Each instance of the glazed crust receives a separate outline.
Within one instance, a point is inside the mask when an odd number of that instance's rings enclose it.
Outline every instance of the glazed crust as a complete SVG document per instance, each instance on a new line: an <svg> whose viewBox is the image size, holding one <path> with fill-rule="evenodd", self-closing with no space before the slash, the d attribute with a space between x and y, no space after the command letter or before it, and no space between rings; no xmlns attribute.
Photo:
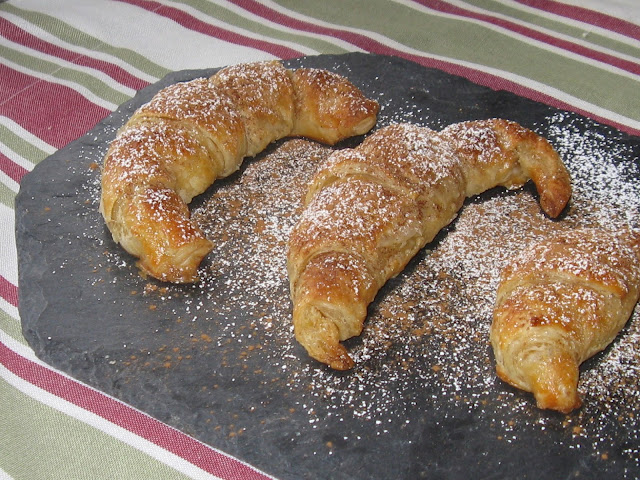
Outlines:
<svg viewBox="0 0 640 480"><path fill-rule="evenodd" d="M288 261L295 336L312 357L341 371L355 365L341 341L361 333L369 304L386 281L402 271L411 258L455 218L466 197L499 185L514 189L533 178L540 193L543 209L551 216L557 216L568 202L571 192L569 175L561 160L546 140L515 123L496 119L456 124L438 133L427 128L404 124L391 125L371 134L359 147L335 152L317 172L311 182L305 201L306 206L290 237Z"/></svg>
<svg viewBox="0 0 640 480"><path fill-rule="evenodd" d="M582 404L578 393L579 367L581 363L609 345L630 317L640 294L640 233L615 233L592 229L579 229L542 241L527 248L504 269L498 290L491 332L491 340L496 360L497 373L501 379L516 387L534 394L538 407L568 413Z"/></svg>
<svg viewBox="0 0 640 480"><path fill-rule="evenodd" d="M245 157L256 155L274 141L287 136L304 136L331 145L347 137L364 134L374 126L379 107L376 102L368 99L345 78L334 73L313 69L288 70L276 61L235 65L222 69L210 78L201 78L168 86L136 111L111 144L103 162L100 210L115 241L139 259L138 266L143 272L163 281L190 282L197 280L197 269L202 259L210 252L212 245L199 228L191 222L187 205L193 197L204 192L215 180L237 171Z"/></svg>

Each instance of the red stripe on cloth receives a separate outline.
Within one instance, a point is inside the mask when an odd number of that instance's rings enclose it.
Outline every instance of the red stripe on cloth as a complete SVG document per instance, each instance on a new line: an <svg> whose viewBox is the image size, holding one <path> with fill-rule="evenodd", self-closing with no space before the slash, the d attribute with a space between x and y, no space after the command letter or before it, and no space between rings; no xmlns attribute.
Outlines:
<svg viewBox="0 0 640 480"><path fill-rule="evenodd" d="M26 130L54 147L59 148L80 137L111 112L91 102L71 88L22 73L0 64L0 114L12 119Z"/></svg>
<svg viewBox="0 0 640 480"><path fill-rule="evenodd" d="M622 59L616 56L597 51L570 41L564 40L518 24L514 22L489 15L481 14L455 6L440 0L416 0L417 2L426 7L440 12L476 20L494 25L509 30L518 34L581 56L595 60L635 74L640 74L640 63L635 62Z"/></svg>
<svg viewBox="0 0 640 480"><path fill-rule="evenodd" d="M18 306L18 288L6 279L0 274L0 296L10 304L16 307Z"/></svg>
<svg viewBox="0 0 640 480"><path fill-rule="evenodd" d="M260 40L209 24L198 19L177 8L162 5L156 2L143 0L117 0L134 5L174 21L180 25L191 30L231 43L260 50L268 53L280 58L291 58L301 56L302 52L271 42Z"/></svg>
<svg viewBox="0 0 640 480"><path fill-rule="evenodd" d="M0 342L0 362L11 372L31 384L94 414L176 455L203 470L226 480L265 480L269 477L246 464L228 455L216 450L141 412L76 381L21 356Z"/></svg>
<svg viewBox="0 0 640 480"><path fill-rule="evenodd" d="M609 30L614 32L640 41L640 26L634 23L609 15L582 7L550 0L517 0L518 2L527 6L568 18Z"/></svg>
<svg viewBox="0 0 640 480"><path fill-rule="evenodd" d="M370 38L365 35L337 28L323 27L315 23L299 20L271 8L257 1L251 0L228 0L239 7L268 20L297 30L319 34L344 40L366 51L382 54L384 50L392 54L398 54L398 51L387 46Z"/></svg>
<svg viewBox="0 0 640 480"><path fill-rule="evenodd" d="M439 69L448 73L466 78L475 83L497 90L505 90L529 99L543 103L560 109L569 110L603 123L613 126L618 129L634 135L640 135L640 129L636 129L602 116L596 115L533 89L497 76L451 62L435 59L428 56L411 54L390 47L362 34L338 29L324 27L288 16L272 9L254 0L230 0L238 6L266 19L301 31L314 33L339 38L370 53L395 56L410 60L427 67Z"/></svg>
<svg viewBox="0 0 640 480"><path fill-rule="evenodd" d="M17 164L0 152L0 170L16 182L19 183L22 178L28 171L24 168Z"/></svg>
<svg viewBox="0 0 640 480"><path fill-rule="evenodd" d="M613 127L623 132L640 137L640 130L608 118L583 109L536 90L511 81L476 70L449 63L436 60L424 63L427 66L437 68L452 74L465 77L475 83L497 90L505 90L525 98L548 105L552 107L573 112L596 121Z"/></svg>
<svg viewBox="0 0 640 480"><path fill-rule="evenodd" d="M10 22L0 16L0 34L9 40L13 42L24 46L78 65L89 67L103 72L121 84L133 89L138 90L148 85L148 82L138 78L128 72L121 67L105 61L97 60L50 43L40 39Z"/></svg>

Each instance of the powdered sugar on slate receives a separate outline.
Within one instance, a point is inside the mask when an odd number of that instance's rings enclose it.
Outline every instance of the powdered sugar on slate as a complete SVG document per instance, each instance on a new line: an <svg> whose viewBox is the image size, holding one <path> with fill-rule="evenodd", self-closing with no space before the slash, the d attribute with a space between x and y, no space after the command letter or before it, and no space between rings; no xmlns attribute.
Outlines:
<svg viewBox="0 0 640 480"><path fill-rule="evenodd" d="M569 433L564 437L568 448L593 448L605 458L611 441L604 432L639 431L640 396L636 387L640 356L635 345L640 336L639 309L613 345L584 366L579 384L585 407L561 419L537 410L530 395L510 389L496 379L488 334L500 271L520 249L557 231L583 227L614 229L626 225L637 228L640 209L640 175L636 153L589 129L589 121L558 113L539 126L566 162L573 181L574 194L569 210L560 221L552 221L542 214L532 187L510 192L495 190L466 202L456 221L414 259L403 274L390 281L372 307L362 336L348 343L357 367L348 373L336 373L308 359L293 337L286 265L286 247L290 230L298 219L307 182L332 150L314 143L295 139L280 144L259 161L249 161L243 173L214 188L209 199L193 211L193 216L216 246L202 269L203 281L193 288L199 293L190 307L195 323L214 315L220 332L215 342L231 341L260 346L259 352L272 367L281 371L280 385L292 393L295 409L305 411L311 427L319 429L350 416L370 424L379 436L408 422L406 413L416 409L439 409L444 420L455 411L466 411L489 420L497 438L509 443L530 432L559 427ZM212 304L212 288L225 288L225 304ZM637 460L639 453L632 442L624 454ZM524 425L511 421L516 414L529 419Z"/></svg>
<svg viewBox="0 0 640 480"><path fill-rule="evenodd" d="M349 342L357 367L346 375L334 373L306 359L293 340L290 316L285 265L287 235L299 214L299 199L316 165L326 156L322 147L296 139L259 162L250 165L237 187L231 186L232 193L260 207L256 213L245 209L236 212L249 223L260 224L260 239L248 231L245 240L253 246L243 261L252 261L247 279L230 279L231 299L234 289L256 293L276 290L281 297L270 297L276 312L259 327L272 332L278 349L269 353L270 360L279 363L288 386L302 394L299 407L308 411L310 423L320 426L330 417L348 414L372 421L381 435L389 422L402 422L403 413L432 398L435 404L445 399L480 414L495 417L496 434L508 441L518 430L507 421L510 411L529 411L533 428L544 428L546 417L535 410L530 396L505 387L496 380L487 338L500 270L512 256L526 245L561 230L585 226L614 229L625 223L636 227L640 190L636 164L628 161L629 153L590 131L559 115L549 119L548 137L565 160L573 179L574 196L566 218L554 222L543 215L530 188L506 194L495 191L466 203L455 223L417 257L397 280L392 280L372 309L362 337ZM586 404L581 411L563 420L572 433L567 441L571 447L579 448L579 438L598 439L600 452L606 454L608 440L600 434L611 415L634 431L637 427L634 411L640 409L640 399L635 387L639 356L634 347L639 328L637 313L614 345L584 368L580 386ZM210 216L210 231L228 220L211 213L224 199L220 198L196 213L196 217ZM284 169L276 165L283 158L296 159L317 155L317 162L299 162ZM412 396L416 382L422 382L425 399ZM271 239L272 245L261 245L262 237ZM611 384L618 386L612 394Z"/></svg>

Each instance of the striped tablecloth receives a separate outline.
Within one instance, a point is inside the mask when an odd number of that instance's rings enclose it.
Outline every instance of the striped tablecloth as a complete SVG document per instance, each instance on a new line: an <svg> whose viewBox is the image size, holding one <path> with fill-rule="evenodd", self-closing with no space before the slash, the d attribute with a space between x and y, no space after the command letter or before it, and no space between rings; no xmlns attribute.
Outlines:
<svg viewBox="0 0 640 480"><path fill-rule="evenodd" d="M138 90L175 70L212 67L255 60L358 51L395 55L469 79L477 83L573 111L632 134L640 136L640 4L635 0L574 0L564 3L546 0L324 0L175 0L56 0L8 0L0 5L0 478L18 479L265 478L269 476L47 366L36 357L22 336L18 308L18 270L14 229L14 201L24 175L49 155L84 134Z"/></svg>

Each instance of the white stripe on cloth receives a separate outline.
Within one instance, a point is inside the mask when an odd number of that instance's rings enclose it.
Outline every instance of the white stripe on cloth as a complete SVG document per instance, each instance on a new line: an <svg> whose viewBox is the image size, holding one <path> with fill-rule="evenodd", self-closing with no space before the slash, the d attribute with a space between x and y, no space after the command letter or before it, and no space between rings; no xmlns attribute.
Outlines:
<svg viewBox="0 0 640 480"><path fill-rule="evenodd" d="M35 352L30 348L26 342L22 343L18 342L1 329L0 330L0 343L21 357L40 366L49 369L53 369L36 356ZM63 372L57 371L56 372L65 377L71 379L68 375Z"/></svg>
<svg viewBox="0 0 640 480"><path fill-rule="evenodd" d="M273 59L273 56L259 50L230 43L183 27L172 20L126 3L106 0L96 0L89 2L82 0L59 0L55 2L43 2L39 0L21 0L20 8L38 11L59 19L78 29L89 33L94 37L110 45L135 51L151 61L172 71L223 66L235 63L240 59L244 62ZM123 22L122 18L135 19L135 21ZM154 42L149 42L149 38L153 38Z"/></svg>
<svg viewBox="0 0 640 480"><path fill-rule="evenodd" d="M9 317L17 323L20 322L18 309L14 306L7 302L4 298L0 297L0 310L4 311ZM4 255L3 252L0 256Z"/></svg>
<svg viewBox="0 0 640 480"><path fill-rule="evenodd" d="M629 37L610 30L575 20L570 18L549 13L549 12L531 7L512 1L496 0L510 8L515 8L532 15L552 20L583 31L583 38L586 38L588 33L594 33L599 35L636 48L640 48L640 42ZM575 43L581 46L627 60L632 61L638 61L638 58L631 56L603 47L582 39L544 28L539 25L488 10L485 10L460 0L448 0L448 3L479 13L485 14L523 26L563 40Z"/></svg>
<svg viewBox="0 0 640 480"><path fill-rule="evenodd" d="M0 36L0 45L10 48L20 53L49 63L55 65L60 69L66 69L76 71L90 76L99 81L108 87L128 97L134 96L137 91L121 84L102 71L89 67L70 62L64 59L41 52L41 51L32 49L20 44L9 42Z"/></svg>
<svg viewBox="0 0 640 480"><path fill-rule="evenodd" d="M110 111L114 110L119 106L116 104L106 100L93 93L89 89L78 83L64 79L45 73L31 69L15 63L5 58L2 61L4 65L17 71L36 78L49 82L69 87L89 101Z"/></svg>
<svg viewBox="0 0 640 480"><path fill-rule="evenodd" d="M245 17L250 18L254 21L261 23L278 30L296 35L300 35L301 31L255 14L239 7L229 0L223 0L227 8ZM348 42L334 37L310 32L303 32L304 36L309 38L318 39L334 45L345 50L352 51L364 52L364 50L354 46ZM261 0L260 4L269 4L272 10L276 5L266 0ZM305 48L298 44L295 44L297 49ZM287 13L292 16L292 12ZM337 25L333 28L339 28Z"/></svg>
<svg viewBox="0 0 640 480"><path fill-rule="evenodd" d="M457 61L458 64L502 78L536 91L541 92L573 107L577 109L611 121L617 123L625 125L636 130L640 130L640 121L635 119L626 117L620 114L598 106L562 91L554 87L507 71L499 70L468 62ZM447 61L447 59L442 60Z"/></svg>
<svg viewBox="0 0 640 480"><path fill-rule="evenodd" d="M608 0L604 1L600 0L562 0L563 3L599 12L628 21L635 23L640 25L640 5L637 0ZM503 2L508 0L499 0Z"/></svg>
<svg viewBox="0 0 640 480"><path fill-rule="evenodd" d="M154 0L158 3L178 9L201 21L250 38L268 42L277 42L277 44L283 46L299 51L305 55L316 55L321 53L306 46L293 42L284 41L256 33L219 20L206 14L187 4L177 4L169 0ZM278 23L272 22L240 8L229 2L220 1L218 3L221 7L224 2L224 8L233 12L241 16L263 24L284 32L296 34L300 32ZM338 44L342 42L332 38L332 43ZM311 33L304 36L313 36Z"/></svg>
<svg viewBox="0 0 640 480"><path fill-rule="evenodd" d="M13 387L22 393L41 403L92 427L140 451L154 459L166 465L195 480L219 480L221 478L208 473L168 451L96 415L46 391L41 389L10 372L4 365L0 364L0 377Z"/></svg>
<svg viewBox="0 0 640 480"><path fill-rule="evenodd" d="M636 79L637 75L605 62L585 56L528 36L521 33L491 22L449 13L436 11L408 0L392 0L395 2L412 8L428 15L454 19L456 21L472 23L507 36L534 47L558 55L626 77ZM523 27L535 30L549 36L563 41L570 42L598 53L604 53L620 59L637 62L636 58L617 52L552 31L544 29L539 26L520 21L514 18L488 11L454 0L447 3L472 12L490 16L501 20L505 20Z"/></svg>
<svg viewBox="0 0 640 480"><path fill-rule="evenodd" d="M12 161L12 162L28 171L32 170L35 164L31 161L25 158L16 152L9 148L8 144L4 144L0 139L0 152ZM0 121L2 118L0 116Z"/></svg>
<svg viewBox="0 0 640 480"><path fill-rule="evenodd" d="M3 172L0 169L0 183L4 184L7 187L13 192L17 194L19 189L19 184Z"/></svg>
<svg viewBox="0 0 640 480"><path fill-rule="evenodd" d="M49 406L71 417L95 428L114 438L127 444L168 466L196 480L225 480L217 475L210 474L192 463L154 443L96 414L74 404L47 391L16 375L10 371L0 361L0 377L16 388L36 401ZM162 423L137 409L124 403L109 395L77 381L64 372L53 368L38 358L30 347L17 341L0 329L0 343L20 357L42 368L45 374L49 371L53 374L61 376L91 391L96 392L110 402L114 402L121 405L123 409L128 409L149 418L150 422ZM189 440L203 446L211 451L213 456L217 457L217 461L226 460L239 466L243 465L253 471L260 478L274 478L243 462L212 447L208 446L189 436ZM165 428L174 431L173 427L163 424Z"/></svg>
<svg viewBox="0 0 640 480"><path fill-rule="evenodd" d="M0 258L2 258L2 262L0 262L0 275L14 285L18 285L17 253L15 239L15 215L14 210L0 202L0 225L3 225L0 229ZM0 180L11 188L15 186L16 194L19 187L17 183L0 171ZM6 177L7 183L3 177Z"/></svg>
<svg viewBox="0 0 640 480"><path fill-rule="evenodd" d="M389 47L406 53L458 65L498 77L523 86L532 90L542 92L549 96L583 111L611 121L622 124L637 130L640 129L640 121L627 117L590 103L556 88L537 81L508 71L497 69L484 65L432 54L409 47L377 33L353 28L340 28L340 30L364 35ZM303 21L311 22L329 28L335 28L335 26L285 9L269 0L265 0L263 3L283 14L289 15ZM395 0L401 2L406 0Z"/></svg>
<svg viewBox="0 0 640 480"><path fill-rule="evenodd" d="M44 141L27 130L10 118L0 115L0 124L8 128L12 132L21 138L25 142L42 151L46 154L49 155L53 154L57 149L53 146ZM30 166L22 165L25 169L32 170L33 164L29 161ZM12 157L3 151L3 153L11 158Z"/></svg>
<svg viewBox="0 0 640 480"><path fill-rule="evenodd" d="M100 50L98 46L94 48L88 48L78 45L69 43L34 24L20 17L8 12L3 12L4 17L18 27L30 33L36 37L48 43L52 44L80 55L92 58L96 60L105 62L119 67L126 71L132 75L149 83L153 83L159 79L141 70L117 57Z"/></svg>
<svg viewBox="0 0 640 480"><path fill-rule="evenodd" d="M12 477L6 472L0 468L0 480L13 480L13 477Z"/></svg>
<svg viewBox="0 0 640 480"><path fill-rule="evenodd" d="M132 447L175 470L195 480L225 480L217 475L210 474L192 463L152 442L66 400L44 390L16 375L0 363L0 378L24 394L37 401L90 426ZM72 378L63 372L53 369L37 358L30 348L17 342L0 329L0 342L19 356L57 374L76 382ZM214 455L221 455L236 463L244 463L215 449L211 449ZM116 399L100 391L101 395L113 402L122 403ZM130 406L122 404L123 408L138 411ZM95 391L92 387L83 384L83 387ZM259 473L264 478L268 477L265 473ZM194 438L190 441L198 442Z"/></svg>

